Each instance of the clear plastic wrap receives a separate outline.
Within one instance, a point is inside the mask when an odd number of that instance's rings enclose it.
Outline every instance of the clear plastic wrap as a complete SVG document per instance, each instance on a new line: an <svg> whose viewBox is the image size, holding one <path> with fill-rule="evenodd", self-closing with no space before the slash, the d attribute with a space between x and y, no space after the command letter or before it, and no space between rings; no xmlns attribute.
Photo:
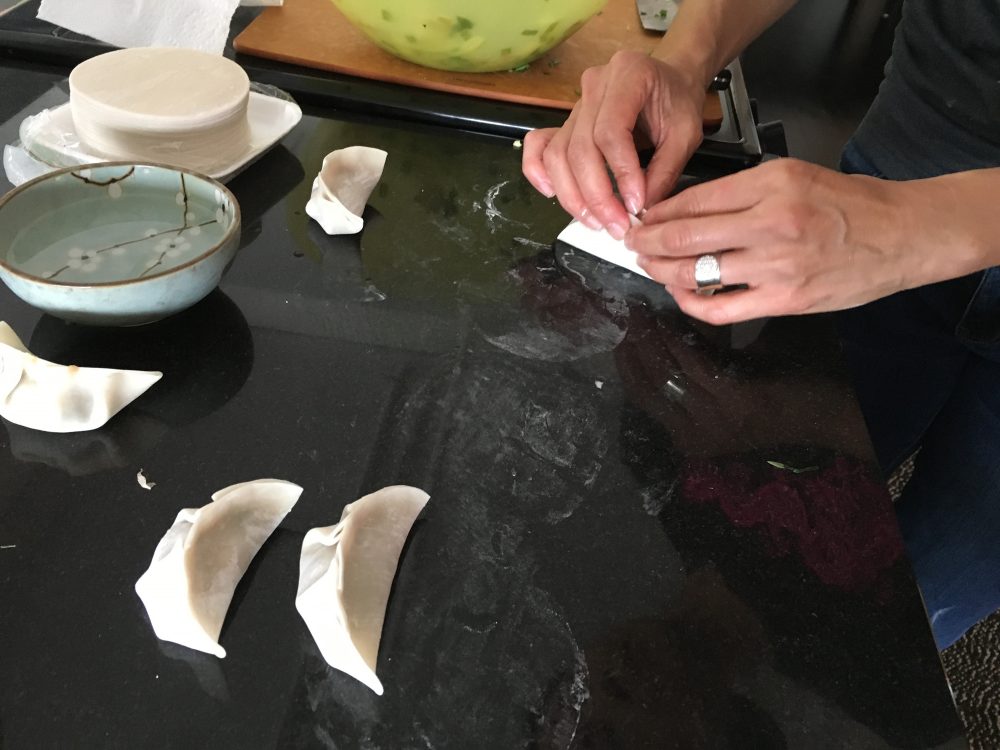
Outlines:
<svg viewBox="0 0 1000 750"><path fill-rule="evenodd" d="M62 102L54 106L49 95L49 106L21 120L18 140L3 147L3 166L7 178L14 187L58 168L108 161L106 157L90 152L82 145L74 127L69 107L69 94L63 87L59 87L57 97ZM292 128L301 119L301 111L289 94L275 87L251 82L250 86L253 108L249 114L253 141L246 158L227 166L222 171L208 175L224 181L232 178ZM162 162L164 158L151 157L150 161Z"/></svg>

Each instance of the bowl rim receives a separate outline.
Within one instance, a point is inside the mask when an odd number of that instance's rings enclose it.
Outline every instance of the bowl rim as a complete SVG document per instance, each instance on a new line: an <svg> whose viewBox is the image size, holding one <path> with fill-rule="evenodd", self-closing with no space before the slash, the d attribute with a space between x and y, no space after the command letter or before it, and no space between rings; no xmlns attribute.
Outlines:
<svg viewBox="0 0 1000 750"><path fill-rule="evenodd" d="M144 283L170 275L195 265L222 249L241 230L242 216L239 204L231 190L217 179L193 170L150 161L105 161L64 167L41 175L13 188L0 197L0 212L15 197L26 192L34 186L59 176L89 169L113 167L147 167L185 174L207 182L228 197L234 209L234 220L218 242L196 257L169 269L140 278L88 283L53 280L29 273L8 263L5 254L0 253L0 269L30 282L49 286L81 289L118 287Z"/></svg>

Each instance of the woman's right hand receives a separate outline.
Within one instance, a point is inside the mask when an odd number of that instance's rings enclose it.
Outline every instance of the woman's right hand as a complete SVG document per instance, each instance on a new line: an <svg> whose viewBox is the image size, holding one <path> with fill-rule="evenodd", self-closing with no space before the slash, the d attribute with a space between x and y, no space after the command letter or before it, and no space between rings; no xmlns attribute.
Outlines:
<svg viewBox="0 0 1000 750"><path fill-rule="evenodd" d="M707 85L697 75L638 51L618 51L607 65L587 69L581 79L581 96L562 128L540 129L526 134L521 170L534 187L548 197L556 196L566 212L593 229L605 228L619 240L629 228L628 214L636 214L667 196L702 138L703 110ZM656 150L645 172L640 167L635 138L644 135ZM616 198L607 171L608 166L616 180L621 201Z"/></svg>

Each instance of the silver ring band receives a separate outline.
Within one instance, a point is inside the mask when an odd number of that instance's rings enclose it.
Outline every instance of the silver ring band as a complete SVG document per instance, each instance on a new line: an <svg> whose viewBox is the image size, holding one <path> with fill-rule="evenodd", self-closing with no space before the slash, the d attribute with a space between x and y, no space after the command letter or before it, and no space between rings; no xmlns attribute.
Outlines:
<svg viewBox="0 0 1000 750"><path fill-rule="evenodd" d="M709 294L714 292L723 287L721 276L721 269L718 255L712 254L706 254L698 257L695 262L694 273L694 277L698 292Z"/></svg>

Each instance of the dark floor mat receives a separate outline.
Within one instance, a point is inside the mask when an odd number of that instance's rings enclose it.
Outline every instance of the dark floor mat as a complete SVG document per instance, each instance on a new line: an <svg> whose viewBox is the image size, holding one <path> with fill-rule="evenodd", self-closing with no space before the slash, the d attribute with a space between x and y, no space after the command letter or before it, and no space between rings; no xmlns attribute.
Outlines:
<svg viewBox="0 0 1000 750"><path fill-rule="evenodd" d="M942 653L942 659L960 716L963 721L971 750L997 750L1000 746L1000 611L986 618L967 632L963 637ZM913 472L916 453L901 465L888 480L889 491L894 501L898 499Z"/></svg>
<svg viewBox="0 0 1000 750"><path fill-rule="evenodd" d="M971 750L995 750L1000 747L1000 612L996 612L975 626L957 642L942 653L943 662L968 738Z"/></svg>

